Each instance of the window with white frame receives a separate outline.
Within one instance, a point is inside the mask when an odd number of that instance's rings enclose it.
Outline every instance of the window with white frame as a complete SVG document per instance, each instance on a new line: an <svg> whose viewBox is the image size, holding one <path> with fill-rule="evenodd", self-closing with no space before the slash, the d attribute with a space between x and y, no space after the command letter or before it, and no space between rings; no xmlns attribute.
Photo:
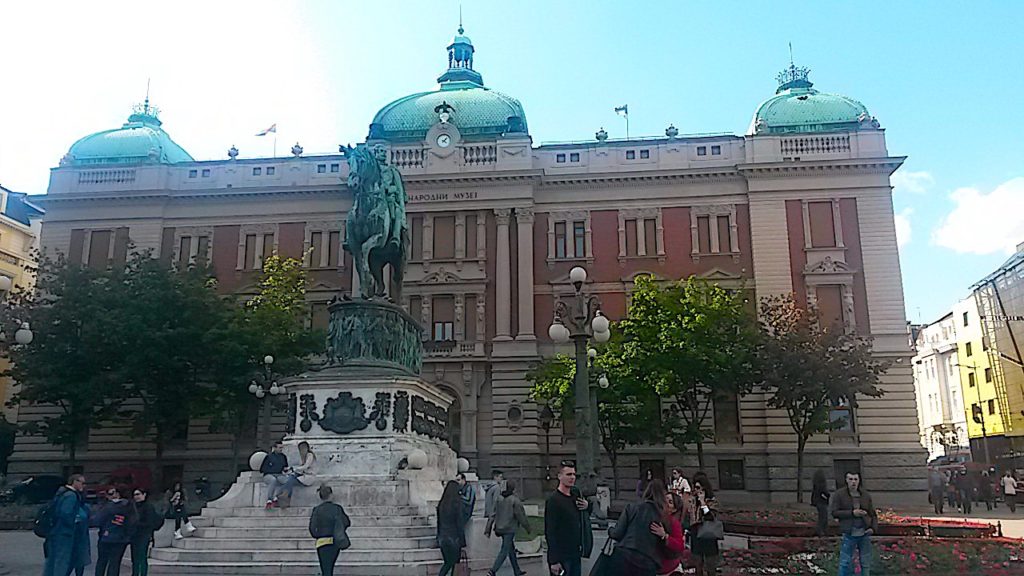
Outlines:
<svg viewBox="0 0 1024 576"><path fill-rule="evenodd" d="M701 205L690 207L691 235L691 252L693 256L720 254L735 254L739 252L738 229L735 205Z"/></svg>
<svg viewBox="0 0 1024 576"><path fill-rule="evenodd" d="M585 259L592 258L592 235L590 213L586 211L573 211L569 212L557 212L548 214L548 260L569 259Z"/></svg>
<svg viewBox="0 0 1024 576"><path fill-rule="evenodd" d="M186 269L191 265L204 266L210 261L210 251L213 235L213 227L175 227L172 259L177 265L179 269Z"/></svg>
<svg viewBox="0 0 1024 576"><path fill-rule="evenodd" d="M236 269L241 270L261 270L265 259L277 251L278 233L278 226L274 224L249 224L240 226L238 254Z"/></svg>
<svg viewBox="0 0 1024 576"><path fill-rule="evenodd" d="M344 261L341 246L344 225L342 221L325 220L307 222L305 226L304 252L306 256L305 265L310 268L340 268L344 266Z"/></svg>
<svg viewBox="0 0 1024 576"><path fill-rule="evenodd" d="M665 255L662 213L660 208L642 208L638 209L621 209L618 214L619 226L619 258L636 257L656 257L663 258Z"/></svg>

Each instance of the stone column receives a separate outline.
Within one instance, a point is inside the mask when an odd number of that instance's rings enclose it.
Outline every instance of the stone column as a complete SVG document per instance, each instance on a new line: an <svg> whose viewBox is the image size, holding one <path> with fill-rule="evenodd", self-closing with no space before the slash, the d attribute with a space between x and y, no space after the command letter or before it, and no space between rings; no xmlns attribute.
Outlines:
<svg viewBox="0 0 1024 576"><path fill-rule="evenodd" d="M527 208L516 208L518 251L518 329L517 340L535 340L534 327L534 305L533 236L534 211L532 207Z"/></svg>
<svg viewBox="0 0 1024 576"><path fill-rule="evenodd" d="M509 225L511 214L511 209L507 208L494 209L497 226L495 288L496 300L495 304L496 322L496 332L495 341L506 341L511 340L511 305L510 262Z"/></svg>

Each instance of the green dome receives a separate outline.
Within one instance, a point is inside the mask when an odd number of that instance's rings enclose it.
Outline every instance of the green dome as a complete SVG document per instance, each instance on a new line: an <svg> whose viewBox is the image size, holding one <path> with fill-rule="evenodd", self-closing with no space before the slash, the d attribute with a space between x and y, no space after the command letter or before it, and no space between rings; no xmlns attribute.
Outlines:
<svg viewBox="0 0 1024 576"><path fill-rule="evenodd" d="M489 139L508 133L527 133L526 116L519 100L485 87L481 75L473 69L474 48L460 24L457 35L448 47L448 70L437 79L440 85L438 90L413 94L399 99L385 106L375 115L371 124L368 139L383 139L393 141L422 141L429 130L439 122L440 114L447 113L447 121L456 127L464 139L471 140Z"/></svg>
<svg viewBox="0 0 1024 576"><path fill-rule="evenodd" d="M862 103L847 96L818 92L807 78L808 70L791 67L779 75L780 85L775 96L762 103L756 110L748 132L752 134L801 133L826 132L841 130L853 130L866 127L877 128L877 123Z"/></svg>
<svg viewBox="0 0 1024 576"><path fill-rule="evenodd" d="M147 105L139 106L124 125L116 129L101 131L82 138L73 144L61 164L78 166L87 165L132 164L170 164L195 160L161 128L161 122L157 117L157 110Z"/></svg>

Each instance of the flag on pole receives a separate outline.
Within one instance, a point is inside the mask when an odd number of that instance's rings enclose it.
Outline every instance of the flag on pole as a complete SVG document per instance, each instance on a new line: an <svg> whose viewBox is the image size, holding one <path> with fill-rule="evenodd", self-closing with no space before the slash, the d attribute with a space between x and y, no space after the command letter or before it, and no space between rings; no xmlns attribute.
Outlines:
<svg viewBox="0 0 1024 576"><path fill-rule="evenodd" d="M613 108L615 112L627 117L628 117L628 104L624 104L624 105Z"/></svg>
<svg viewBox="0 0 1024 576"><path fill-rule="evenodd" d="M272 133L276 134L277 129L276 128L276 123L274 123L268 128L256 134L256 136L264 136L268 134Z"/></svg>

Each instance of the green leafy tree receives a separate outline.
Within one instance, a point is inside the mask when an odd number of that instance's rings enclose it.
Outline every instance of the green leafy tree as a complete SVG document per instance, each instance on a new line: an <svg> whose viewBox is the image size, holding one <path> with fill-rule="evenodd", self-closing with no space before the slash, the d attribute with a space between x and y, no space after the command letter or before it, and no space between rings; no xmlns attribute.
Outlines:
<svg viewBox="0 0 1024 576"><path fill-rule="evenodd" d="M667 436L682 453L688 445L696 444L699 466L704 467L703 441L710 436L703 426L714 401L744 394L751 389L756 380L754 364L757 348L757 325L752 313L747 308L742 291L730 292L714 284L694 278L663 286L650 276L639 276L636 280L628 317L618 324L623 333L622 359L638 378L659 397L670 402L663 425Z"/></svg>
<svg viewBox="0 0 1024 576"><path fill-rule="evenodd" d="M870 340L860 337L841 326L823 325L815 311L801 308L790 295L766 298L761 301L760 320L762 336L758 365L763 384L772 396L767 400L770 407L784 410L797 437L797 502L803 502L802 484L805 448L810 437L844 427L846 421L831 418L833 406L843 401L855 410L859 396L880 397L883 393L879 386L881 376L888 368L888 363L872 357Z"/></svg>
<svg viewBox="0 0 1024 576"><path fill-rule="evenodd" d="M87 438L90 429L97 428L116 414L124 402L126 386L114 372L126 351L118 314L111 312L123 303L123 288L111 274L68 263L62 256L42 258L36 274L36 291L16 290L10 297L4 311L4 330L15 330L20 322L28 322L35 335L30 346L12 346L10 351L11 367L4 373L20 384L20 389L10 402L24 406L49 406L56 410L21 426L22 433L42 435L52 444L64 447L71 465L76 462L78 449Z"/></svg>
<svg viewBox="0 0 1024 576"><path fill-rule="evenodd" d="M554 414L560 419L572 415L575 368L575 358L565 354L558 354L551 357L543 359L532 367L526 374L526 380L531 383L530 397L535 403L549 406Z"/></svg>

